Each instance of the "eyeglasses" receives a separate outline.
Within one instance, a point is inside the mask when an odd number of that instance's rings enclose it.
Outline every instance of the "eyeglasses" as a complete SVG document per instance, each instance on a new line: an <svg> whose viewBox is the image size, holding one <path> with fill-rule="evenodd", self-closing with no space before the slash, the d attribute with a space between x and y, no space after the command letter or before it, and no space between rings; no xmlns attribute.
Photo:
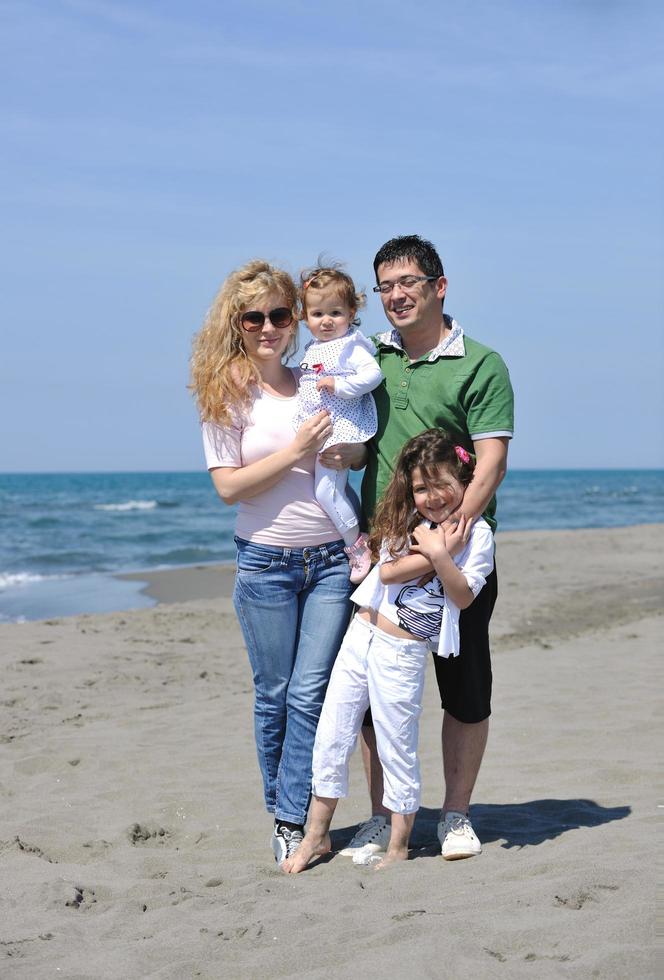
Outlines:
<svg viewBox="0 0 664 980"><path fill-rule="evenodd" d="M276 329L284 329L290 326L294 319L292 311L286 307L280 307L271 310L267 315L260 311L248 311L242 314L241 319L242 327L248 332L256 332L263 328L266 318Z"/></svg>
<svg viewBox="0 0 664 980"><path fill-rule="evenodd" d="M441 276L423 276L403 276L393 282L383 282L373 287L374 292L386 295L392 292L393 288L397 285L403 290L408 291L414 288L418 282L425 281L437 281Z"/></svg>

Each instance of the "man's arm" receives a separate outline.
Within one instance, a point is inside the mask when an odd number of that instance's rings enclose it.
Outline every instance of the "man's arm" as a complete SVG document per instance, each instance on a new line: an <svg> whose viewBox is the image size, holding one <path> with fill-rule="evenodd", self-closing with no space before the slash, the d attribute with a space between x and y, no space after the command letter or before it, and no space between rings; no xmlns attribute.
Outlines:
<svg viewBox="0 0 664 980"><path fill-rule="evenodd" d="M473 478L466 491L462 502L455 513L456 516L464 515L471 522L482 514L504 477L507 469L507 459L509 438L505 437L484 438L474 442L474 450L476 457L476 463Z"/></svg>

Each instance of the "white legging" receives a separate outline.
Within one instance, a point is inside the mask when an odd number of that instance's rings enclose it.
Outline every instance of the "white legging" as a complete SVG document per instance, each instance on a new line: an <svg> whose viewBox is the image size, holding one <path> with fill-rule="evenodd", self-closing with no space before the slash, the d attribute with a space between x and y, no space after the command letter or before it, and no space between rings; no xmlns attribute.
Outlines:
<svg viewBox="0 0 664 980"><path fill-rule="evenodd" d="M429 647L425 641L394 638L356 615L351 623L333 668L317 730L313 754L313 792L320 797L339 798L348 796L348 765L366 709L370 704L379 757L383 768L384 780L383 805L393 812L405 814L415 812L420 806L420 773L417 748L424 679Z"/></svg>
<svg viewBox="0 0 664 980"><path fill-rule="evenodd" d="M348 469L338 470L327 468L317 459L315 464L314 489L316 499L320 505L330 518L347 545L353 544L358 535L359 520L354 508L347 494Z"/></svg>

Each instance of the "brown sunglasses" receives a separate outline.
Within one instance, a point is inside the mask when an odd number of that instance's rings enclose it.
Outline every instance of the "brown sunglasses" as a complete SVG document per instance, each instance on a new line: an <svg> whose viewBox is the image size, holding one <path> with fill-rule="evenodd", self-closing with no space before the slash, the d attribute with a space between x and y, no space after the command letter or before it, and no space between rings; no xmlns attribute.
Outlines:
<svg viewBox="0 0 664 980"><path fill-rule="evenodd" d="M286 307L280 307L271 310L267 315L260 311L248 311L242 314L241 319L242 327L248 332L256 332L263 328L266 319L268 319L275 328L280 329L284 329L290 326L294 319L292 311Z"/></svg>

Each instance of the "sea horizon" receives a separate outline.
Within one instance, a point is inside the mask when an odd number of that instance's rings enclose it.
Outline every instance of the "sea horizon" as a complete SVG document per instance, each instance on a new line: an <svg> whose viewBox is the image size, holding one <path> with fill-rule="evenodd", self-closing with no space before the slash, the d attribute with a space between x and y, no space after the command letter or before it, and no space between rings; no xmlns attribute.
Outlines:
<svg viewBox="0 0 664 980"><path fill-rule="evenodd" d="M190 475L203 473L208 474L206 469L114 469L82 470L76 469L52 470L0 470L0 478L7 476L66 476L71 475L82 476L125 475L178 474ZM544 466L538 467L509 465L508 474L515 472L574 472L578 473L605 472L631 472L664 473L664 467L654 466L646 466L635 468L627 468L616 466L602 466L590 467L568 466L560 467Z"/></svg>
<svg viewBox="0 0 664 980"><path fill-rule="evenodd" d="M0 622L28 620L88 612L104 612L153 604L141 591L141 583L123 581L118 575L234 561L233 528L236 508L222 505L205 470L169 470L165 471L80 471L0 474ZM664 469L570 468L511 468L498 492L498 530L545 530L626 526L645 523L664 523ZM350 482L358 489L362 473L352 473Z"/></svg>

